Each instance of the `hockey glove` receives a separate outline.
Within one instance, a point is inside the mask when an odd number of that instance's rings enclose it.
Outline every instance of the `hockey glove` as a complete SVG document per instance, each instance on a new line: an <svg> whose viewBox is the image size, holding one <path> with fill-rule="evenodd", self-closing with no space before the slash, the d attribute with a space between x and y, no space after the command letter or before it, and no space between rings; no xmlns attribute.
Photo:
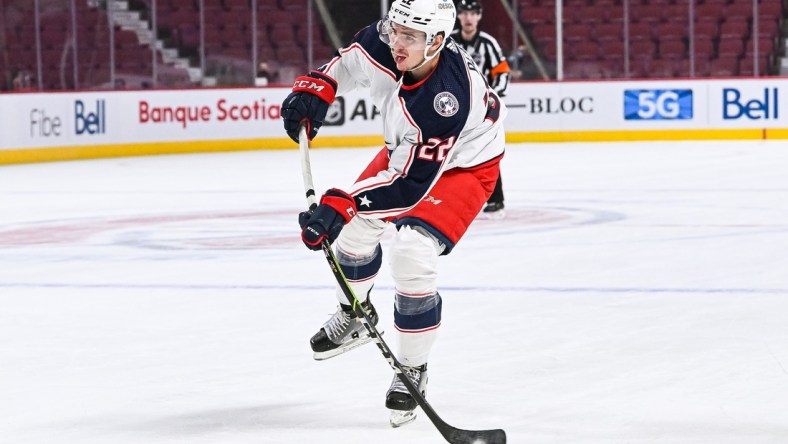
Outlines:
<svg viewBox="0 0 788 444"><path fill-rule="evenodd" d="M339 189L331 188L322 197L319 205L311 213L306 211L299 214L299 224L302 229L301 237L304 244L311 250L320 250L323 240L327 239L329 243L333 243L340 233L344 225L356 215L356 206L353 197Z"/></svg>
<svg viewBox="0 0 788 444"><path fill-rule="evenodd" d="M307 132L309 140L313 139L322 125L330 104L334 101L337 85L336 81L322 72L312 71L308 75L298 77L295 81L292 92L284 100L281 111L285 129L290 138L297 142L299 137L299 126L304 123L307 127Z"/></svg>

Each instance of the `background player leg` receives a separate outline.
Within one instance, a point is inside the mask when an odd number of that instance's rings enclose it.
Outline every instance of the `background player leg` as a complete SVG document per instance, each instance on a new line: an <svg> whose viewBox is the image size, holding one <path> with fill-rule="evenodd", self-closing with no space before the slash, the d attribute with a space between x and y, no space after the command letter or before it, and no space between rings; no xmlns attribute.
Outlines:
<svg viewBox="0 0 788 444"><path fill-rule="evenodd" d="M505 217L504 206L504 197L502 187L502 179L500 173L495 186L495 187L485 206L483 211L487 217L494 219L499 219Z"/></svg>

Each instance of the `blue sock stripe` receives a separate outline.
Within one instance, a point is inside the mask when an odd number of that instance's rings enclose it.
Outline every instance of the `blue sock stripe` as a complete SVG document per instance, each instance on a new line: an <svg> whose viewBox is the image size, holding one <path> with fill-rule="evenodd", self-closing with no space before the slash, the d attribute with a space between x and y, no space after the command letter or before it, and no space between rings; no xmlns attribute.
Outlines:
<svg viewBox="0 0 788 444"><path fill-rule="evenodd" d="M378 245L371 259L368 258L363 261L355 261L349 256L340 253L339 261L342 271L348 280L353 281L360 281L368 279L376 275L381 267L382 261L382 248Z"/></svg>
<svg viewBox="0 0 788 444"><path fill-rule="evenodd" d="M436 326L441 323L442 301L439 299L436 306L422 313L409 315L410 314L403 314L397 310L395 304L394 320L395 326L401 330L421 330Z"/></svg>

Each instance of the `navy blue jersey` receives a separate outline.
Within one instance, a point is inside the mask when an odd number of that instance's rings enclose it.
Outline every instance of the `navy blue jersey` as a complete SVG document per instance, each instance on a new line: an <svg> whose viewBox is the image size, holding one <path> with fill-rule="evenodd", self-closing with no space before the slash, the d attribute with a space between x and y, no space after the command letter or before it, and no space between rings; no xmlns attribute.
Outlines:
<svg viewBox="0 0 788 444"><path fill-rule="evenodd" d="M455 168L469 168L481 164L502 154L504 149L504 135L502 121L506 113L504 105L487 85L486 81L468 54L450 38L441 52L435 69L424 79L416 83L408 83L409 75L397 71L389 46L380 41L376 23L358 32L350 45L337 51L339 55L321 69L338 82L337 96L358 89L367 89L372 101L381 112L384 124L383 133L389 153L389 168L354 184L349 193L355 197L359 216L370 218L394 217L412 208L428 195L430 190L445 171Z"/></svg>

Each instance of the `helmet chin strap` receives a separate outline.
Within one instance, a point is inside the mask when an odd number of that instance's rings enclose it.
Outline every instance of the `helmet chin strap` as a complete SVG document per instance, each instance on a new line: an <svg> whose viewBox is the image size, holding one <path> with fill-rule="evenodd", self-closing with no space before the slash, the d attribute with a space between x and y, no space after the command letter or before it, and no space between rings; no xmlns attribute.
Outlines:
<svg viewBox="0 0 788 444"><path fill-rule="evenodd" d="M422 62L421 62L415 67L406 71L411 72L417 70L423 66L438 55L439 51L440 50L436 50L433 55L427 55L428 49L428 47L425 51L424 58Z"/></svg>

